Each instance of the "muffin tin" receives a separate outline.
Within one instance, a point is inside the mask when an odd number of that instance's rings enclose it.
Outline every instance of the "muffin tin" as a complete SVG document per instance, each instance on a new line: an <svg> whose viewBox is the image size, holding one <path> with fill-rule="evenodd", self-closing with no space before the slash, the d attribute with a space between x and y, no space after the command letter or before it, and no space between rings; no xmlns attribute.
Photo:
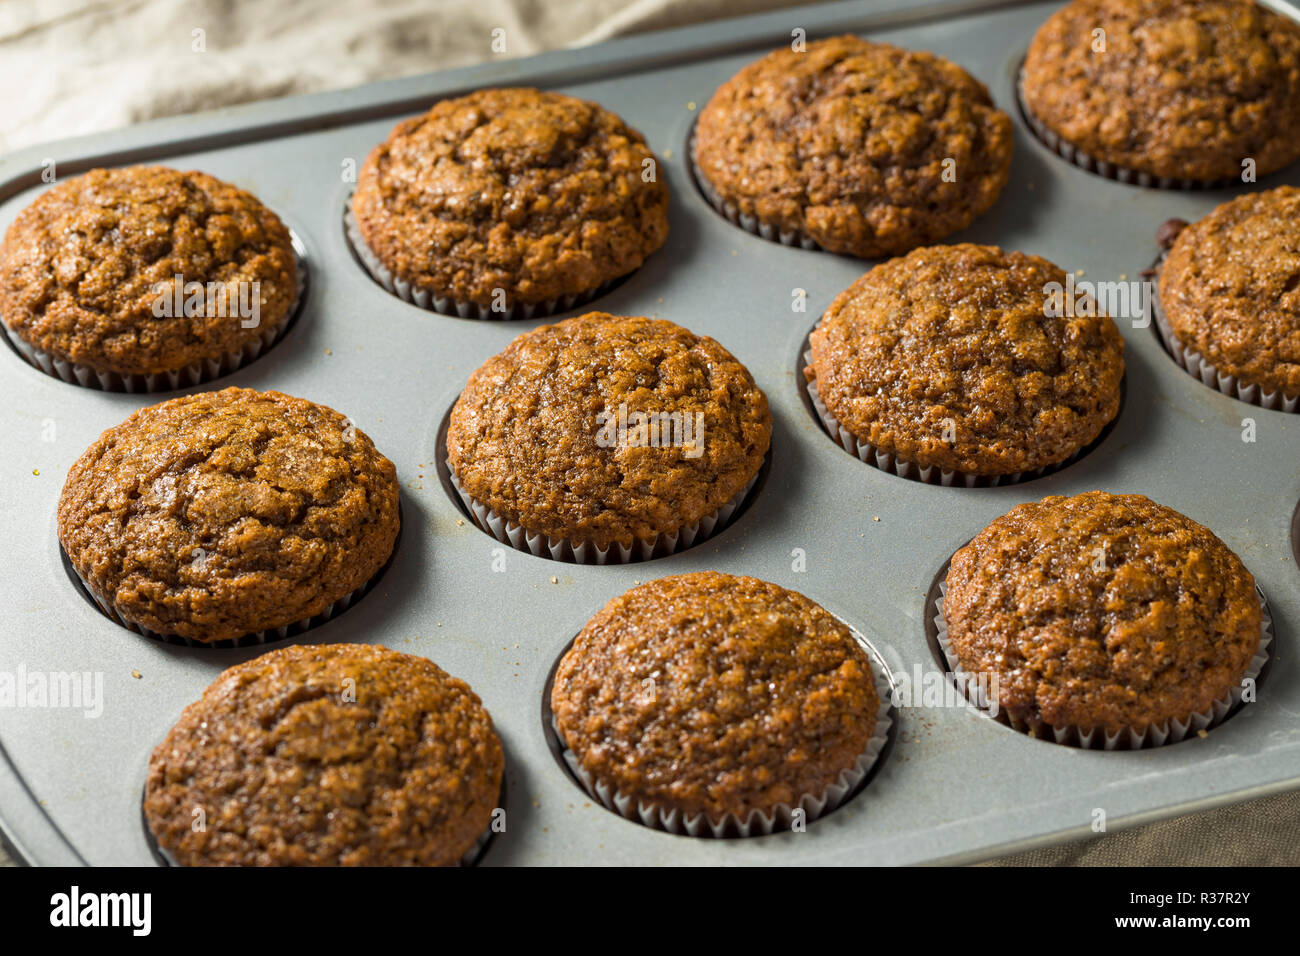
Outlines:
<svg viewBox="0 0 1300 956"><path fill-rule="evenodd" d="M23 151L0 162L0 229L37 194L47 158L64 177L96 166L146 161L203 170L247 188L278 212L305 244L312 286L302 314L275 347L236 373L205 385L273 388L333 406L353 419L396 464L403 487L403 535L389 571L346 613L292 640L374 642L426 656L472 685L493 715L507 752L507 827L481 861L491 864L887 864L969 860L1088 835L1101 808L1109 830L1300 786L1300 676L1290 654L1291 628L1300 617L1300 580L1291 538L1300 536L1300 416L1245 404L1205 386L1174 364L1153 329L1120 319L1127 346L1126 398L1118 420L1094 450L1058 472L1009 486L972 488L922 484L864 464L828 436L811 412L797 370L809 325L869 263L764 241L725 221L693 186L686 144L697 109L732 73L803 28L811 38L849 31L950 57L984 81L1017 126L1012 179L993 210L951 241L988 242L1041 254L1088 280L1136 279L1155 257L1154 230L1172 216L1195 220L1237 191L1147 190L1072 167L1033 137L1015 106L1015 73L1032 33L1057 5L886 1L808 7L331 93L188 117ZM1258 697L1205 736L1145 751L1094 752L1029 738L978 715L970 705L898 708L894 742L864 790L805 831L732 839L678 837L623 819L592 801L552 757L540 710L548 673L574 634L607 600L649 577L709 569L754 575L805 593L864 634L898 682L941 672L925 634L926 591L949 555L991 520L1023 500L1095 489L1143 493L1206 524L1241 556L1269 597L1277 641ZM538 320L484 322L429 313L384 291L356 261L343 231L348 176L397 121L443 96L503 83L546 86L598 101L645 133L673 193L669 243L592 308L664 317L716 338L750 368L773 408L771 465L736 520L708 541L671 556L625 565L584 566L516 552L478 529L440 477L439 426L472 370ZM102 673L103 715L89 719L78 709L0 708L0 819L19 855L37 864L154 864L138 806L149 753L182 711L226 667L264 649L175 647L126 631L81 598L64 572L55 535L55 505L68 468L101 431L164 396L104 392L61 383L0 345L5 549L0 610L0 671ZM1238 189L1300 182L1300 167Z"/></svg>

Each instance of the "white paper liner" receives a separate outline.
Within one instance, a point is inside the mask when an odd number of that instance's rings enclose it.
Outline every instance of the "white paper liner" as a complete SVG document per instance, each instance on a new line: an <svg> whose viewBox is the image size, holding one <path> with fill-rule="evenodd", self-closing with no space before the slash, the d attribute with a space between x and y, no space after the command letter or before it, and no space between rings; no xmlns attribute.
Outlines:
<svg viewBox="0 0 1300 956"><path fill-rule="evenodd" d="M97 369L85 364L75 363L29 344L6 324L0 322L10 343L28 363L45 373L70 384L112 392L140 393L161 392L197 386L232 373L251 362L270 349L286 331L296 315L308 280L305 247L297 235L289 231L296 262L296 290L293 303L279 322L268 326L240 349L214 359L204 359L177 370L146 374L135 373L125 374Z"/></svg>
<svg viewBox="0 0 1300 956"><path fill-rule="evenodd" d="M847 451L869 465L903 478L948 487L961 486L972 488L1015 484L1053 473L1071 464L1095 443L1096 439L1063 461L1031 470L1001 475L984 475L961 472L931 465L922 467L912 462L902 460L893 453L884 451L857 438L845 428L831 412L820 397L815 380L805 380L805 387L815 410L825 429ZM804 365L811 365L812 357L810 349L804 353Z"/></svg>
<svg viewBox="0 0 1300 956"><path fill-rule="evenodd" d="M863 646L871 660L879 704L872 736L852 766L840 772L837 780L819 794L803 794L794 806L782 803L764 812L754 808L744 820L730 813L716 819L704 813L688 816L676 809L668 809L624 794L608 783L596 780L580 763L576 755L568 748L553 712L550 718L552 731L560 746L562 759L587 792L605 808L631 821L672 834L720 839L731 833L741 837L765 835L792 827L795 809L803 810L803 822L811 822L841 806L856 791L871 770L887 742L892 723L892 687L880 657L867 641L850 628L856 640Z"/></svg>
<svg viewBox="0 0 1300 956"><path fill-rule="evenodd" d="M124 616L109 602L98 595L80 574L60 546L60 552L66 566L75 577L83 591L105 615L124 628L147 638L174 645L201 648L219 648L242 647L273 643L297 636L325 623L347 610L365 595L384 574L398 549L395 541L393 551L382 567L363 584L314 615L288 624L251 633L236 638L213 641L203 641L178 635L160 633Z"/></svg>
<svg viewBox="0 0 1300 956"><path fill-rule="evenodd" d="M721 196L703 173L697 162L695 127L693 123L688 143L691 171L699 191L715 210L734 225L749 233L782 245L813 251L824 251L822 246L800 231L783 229L764 222L753 215L741 212L737 206Z"/></svg>
<svg viewBox="0 0 1300 956"><path fill-rule="evenodd" d="M501 542L539 557L548 557L554 560L587 565L622 564L665 556L684 550L706 540L727 526L756 484L760 471L751 478L744 488L716 511L670 534L661 534L648 541L639 541L629 547L614 542L603 549L589 542L574 543L568 540L528 531L512 520L506 519L470 496L460 482L448 459L446 465L451 484L480 527Z"/></svg>
<svg viewBox="0 0 1300 956"><path fill-rule="evenodd" d="M1197 351L1184 347L1173 331L1163 311L1158 290L1160 273L1165 258L1163 254L1155 266L1151 282L1151 304L1157 330L1167 350L1179 366L1206 385L1228 396L1262 408L1293 413L1300 411L1300 396L1290 396L1281 391L1265 391L1260 385L1248 384L1233 375L1222 372L1216 366Z"/></svg>
<svg viewBox="0 0 1300 956"><path fill-rule="evenodd" d="M364 240L351 208L350 197L344 208L345 232L350 245L371 278L387 291L402 300L426 310L449 316L485 320L505 320L542 318L566 312L589 303L610 291L623 282L631 273L606 281L594 289L537 303L511 303L506 311L495 311L489 306L460 301L418 286L395 275L373 252Z"/></svg>
<svg viewBox="0 0 1300 956"><path fill-rule="evenodd" d="M1182 719L1172 718L1159 725L1152 724L1141 730L1130 728L1111 734L1101 727L1085 729L1075 726L1057 728L1043 723L1037 727L1026 721L1013 719L1000 707L995 717L979 706L979 702L971 698L972 688L978 686L974 676L963 670L949 641L943 610L946 582L940 581L937 596L927 609L936 627L938 642L950 670L980 714L1027 735L1085 749L1104 750L1142 749L1180 742L1189 735L1217 725L1241 702L1244 691L1240 682L1212 704L1208 711L1190 714ZM1271 613L1263 591L1256 585L1262 612L1260 643L1240 680L1256 681L1268 659L1268 648L1274 637ZM1043 736L1038 730L1050 730L1050 736Z"/></svg>
<svg viewBox="0 0 1300 956"><path fill-rule="evenodd" d="M1023 89L1024 72L1022 67L1017 73L1016 92L1021 114L1038 140L1062 158L1086 171L1126 184L1144 187L1174 190L1201 190L1225 188L1240 183L1236 177L1211 180L1199 180L1187 177L1156 176L1151 173L1135 170L1093 157L1062 138L1034 115L1029 108Z"/></svg>

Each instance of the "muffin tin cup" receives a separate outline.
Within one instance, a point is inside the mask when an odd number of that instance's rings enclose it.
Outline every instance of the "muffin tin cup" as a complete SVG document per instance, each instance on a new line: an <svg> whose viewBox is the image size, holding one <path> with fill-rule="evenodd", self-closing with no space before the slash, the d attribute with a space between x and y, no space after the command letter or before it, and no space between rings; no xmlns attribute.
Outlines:
<svg viewBox="0 0 1300 956"><path fill-rule="evenodd" d="M1269 658L1268 650L1275 636L1271 614L1264 592L1256 585L1262 613L1259 645L1237 685L1203 712L1192 713L1181 719L1171 718L1161 724L1109 733L1104 728L1054 727L1043 722L1014 719L1000 708L995 715L990 715L972 688L979 686L971 674L963 670L950 643L943 611L946 583L940 580L936 597L927 603L927 614L936 626L937 639L951 673L957 680L957 685L965 690L967 698L981 714L1023 734L1065 745L1094 750L1131 750L1151 748L1180 742L1189 735L1211 728L1222 722L1243 699L1242 680L1257 680Z"/></svg>
<svg viewBox="0 0 1300 956"><path fill-rule="evenodd" d="M198 386L233 373L271 349L291 325L301 304L308 280L305 248L298 236L290 232L296 263L296 289L294 301L281 320L269 326L240 349L212 359L204 359L176 370L154 373L123 373L101 370L85 364L73 362L29 344L6 324L1 323L9 342L26 362L46 374L73 385L113 392L139 393L162 392Z"/></svg>
<svg viewBox="0 0 1300 956"><path fill-rule="evenodd" d="M1158 189L1192 191L1226 188L1240 182L1234 177L1212 180L1199 180L1186 177L1157 176L1147 172L1136 170L1093 157L1061 137L1032 113L1026 100L1023 87L1024 74L1022 68L1018 71L1015 85L1017 102L1022 116L1037 139L1057 155L1085 171L1126 184Z"/></svg>
<svg viewBox="0 0 1300 956"><path fill-rule="evenodd" d="M730 813L717 818L701 813L690 817L675 808L670 808L623 793L610 783L597 779L582 767L575 753L569 749L552 712L551 729L560 747L561 758L589 795L607 809L631 821L672 834L705 838L746 837L766 835L791 828L797 810L802 811L802 822L812 822L836 809L857 792L886 746L893 721L892 710L892 686L877 656L855 630L854 636L870 654L879 704L873 734L863 751L849 768L842 770L835 781L819 794L804 793L794 805L781 803L762 811L754 808L745 819Z"/></svg>
<svg viewBox="0 0 1300 956"><path fill-rule="evenodd" d="M280 642L300 635L331 620L349 609L365 595L385 573L395 557L400 541L400 514L399 510L399 531L392 552L382 567L363 584L327 606L316 614L285 625L249 633L237 638L212 641L203 641L182 636L157 632L123 614L108 600L97 593L75 567L61 546L59 551L66 570L83 592L102 613L127 630L150 639L173 645L200 648L220 648L247 647Z"/></svg>
<svg viewBox="0 0 1300 956"><path fill-rule="evenodd" d="M389 293L406 302L431 312L454 317L484 320L525 320L546 317L566 312L587 304L611 291L626 279L626 275L605 282L594 289L537 303L512 303L506 311L499 311L477 303L460 301L419 286L398 277L374 254L363 237L351 208L350 197L344 209L345 232L350 246L371 278Z"/></svg>
<svg viewBox="0 0 1300 956"><path fill-rule="evenodd" d="M479 527L498 540L518 550L558 561L590 565L623 564L666 556L689 548L708 539L728 525L757 483L759 473L755 474L743 489L716 511L670 534L659 534L653 540L639 541L630 546L614 543L603 549L589 542L578 543L528 531L516 522L501 516L469 495L460 482L448 460L446 466L451 484Z"/></svg>
<svg viewBox="0 0 1300 956"><path fill-rule="evenodd" d="M1181 368L1204 384L1228 396L1258 407L1292 413L1300 412L1300 396L1292 396L1280 391L1267 392L1260 385L1248 384L1233 375L1224 372L1198 352L1183 345L1175 335L1163 311L1158 291L1160 271L1164 260L1163 255L1153 268L1151 303L1157 331L1169 354Z"/></svg>
<svg viewBox="0 0 1300 956"><path fill-rule="evenodd" d="M894 453L884 451L869 443L861 440L848 431L829 410L820 396L815 381L806 381L805 387L814 409L827 433L844 449L869 465L906 479L947 487L989 487L1014 484L1044 476L1068 466L1080 457L1085 449L1080 449L1063 461L1032 470L1000 475L984 475L961 472L933 466L922 466L901 459ZM805 352L805 363L811 363L811 352Z"/></svg>
<svg viewBox="0 0 1300 956"><path fill-rule="evenodd" d="M761 220L757 217L747 213L742 213L736 205L722 197L703 173L697 161L695 128L693 124L688 144L690 169L698 189L713 209L734 225L751 234L772 242L811 251L825 251L823 247L814 240L798 230L784 229Z"/></svg>

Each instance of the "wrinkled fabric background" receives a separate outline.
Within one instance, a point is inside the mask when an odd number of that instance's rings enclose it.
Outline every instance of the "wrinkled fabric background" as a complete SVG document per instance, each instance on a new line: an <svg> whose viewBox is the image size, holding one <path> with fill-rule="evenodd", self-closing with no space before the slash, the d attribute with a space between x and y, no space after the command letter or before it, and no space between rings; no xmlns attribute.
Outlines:
<svg viewBox="0 0 1300 956"><path fill-rule="evenodd" d="M508 56L525 56L547 50L588 45L621 35L796 5L798 0L365 0L347 3L328 0L196 0L0 0L1 152L52 139L266 98L321 91L478 62L492 55L488 41L496 27L505 28ZM990 865L1191 865L1300 864L1300 794L1291 792L1071 844L990 861ZM200 58L192 51L198 29L207 52ZM14 865L1 848L0 865Z"/></svg>

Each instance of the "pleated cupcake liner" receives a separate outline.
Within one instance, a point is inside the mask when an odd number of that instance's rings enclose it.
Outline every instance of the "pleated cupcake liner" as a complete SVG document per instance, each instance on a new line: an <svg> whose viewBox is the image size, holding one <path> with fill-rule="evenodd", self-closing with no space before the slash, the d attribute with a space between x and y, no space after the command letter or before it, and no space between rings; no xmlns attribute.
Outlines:
<svg viewBox="0 0 1300 956"><path fill-rule="evenodd" d="M696 148L696 132L693 124L688 143L691 173L700 192L713 209L734 225L751 234L782 245L812 251L825 251L821 245L800 230L786 229L765 222L752 214L744 213L733 203L723 198L707 178L698 164Z"/></svg>
<svg viewBox="0 0 1300 956"><path fill-rule="evenodd" d="M308 280L305 247L297 235L290 232L296 263L296 289L293 303L280 321L269 325L256 337L237 350L226 353L219 357L200 360L179 369L155 373L121 373L97 369L89 365L74 362L31 345L5 323L1 323L9 342L27 363L47 374L69 384L111 392L140 393L162 392L198 386L233 373L271 349L285 333L297 314Z"/></svg>
<svg viewBox="0 0 1300 956"><path fill-rule="evenodd" d="M1075 452L1063 461L1035 469L1002 475L984 475L962 472L932 465L924 466L899 458L895 453L881 450L872 444L859 439L840 423L821 398L815 380L805 381L806 389L815 411L828 434L842 447L865 463L902 478L945 487L991 487L1015 484L1045 476L1060 470L1075 462L1093 443ZM811 364L811 350L804 354L805 365Z"/></svg>
<svg viewBox="0 0 1300 956"><path fill-rule="evenodd" d="M206 641L156 631L120 612L109 599L98 594L72 562L60 543L60 556L69 575L80 587L85 596L106 616L127 630L149 639L176 646L211 649L243 648L275 643L296 637L326 623L349 609L369 592L390 567L397 553L401 535L401 513L399 509L399 529L392 552L381 567L367 581L313 615L287 624L252 632L233 639Z"/></svg>
<svg viewBox="0 0 1300 956"><path fill-rule="evenodd" d="M1022 116L1036 138L1058 156L1088 172L1129 185L1170 190L1195 191L1227 188L1240 182L1234 177L1212 180L1199 180L1188 177L1167 177L1133 169L1093 157L1061 137L1033 114L1027 102L1023 87L1024 75L1022 67L1017 73L1016 90L1017 101Z"/></svg>
<svg viewBox="0 0 1300 956"><path fill-rule="evenodd" d="M1244 691L1240 681L1257 679L1268 660L1270 646L1274 638L1273 621L1264 592L1256 585L1262 613L1260 640L1259 646L1237 684L1211 705L1209 709L1141 728L1128 728L1112 733L1101 727L1084 728L1077 726L1055 727L1042 721L1013 718L999 707L997 714L989 714L978 697L976 676L963 669L950 642L943 609L947 582L940 581L937 595L927 606L927 615L936 627L938 643L951 673L969 700L982 715L1029 736L1069 746L1105 751L1146 749L1180 742L1188 736L1219 725L1242 700Z"/></svg>
<svg viewBox="0 0 1300 956"><path fill-rule="evenodd" d="M1154 274L1151 280L1151 305L1157 331L1166 349L1178 366L1205 385L1240 401L1263 408L1291 413L1300 412L1300 396L1291 396L1280 390L1266 392L1262 386L1247 383L1235 376L1219 370L1217 366L1197 351L1186 347L1179 341L1163 311L1159 294L1159 277L1164 261L1163 254L1154 267Z"/></svg>
<svg viewBox="0 0 1300 956"><path fill-rule="evenodd" d="M662 557L685 550L710 538L728 525L755 486L759 475L755 474L742 490L714 512L669 534L663 533L648 541L638 541L629 547L615 542L603 549L589 542L578 542L526 530L515 521L505 518L472 497L464 488L448 459L446 463L451 484L479 527L498 540L520 551L562 562L591 565L622 564Z"/></svg>
<svg viewBox="0 0 1300 956"><path fill-rule="evenodd" d="M431 312L454 317L484 320L525 320L561 314L587 304L611 291L623 282L631 273L605 282L594 289L536 303L510 303L509 308L501 312L477 303L461 301L420 286L399 277L378 258L365 241L351 208L350 198L344 209L345 232L351 247L371 278L389 293L406 302Z"/></svg>
<svg viewBox="0 0 1300 956"><path fill-rule="evenodd" d="M797 811L801 812L803 822L811 822L842 806L861 786L886 746L893 723L892 687L879 654L854 630L853 636L867 651L871 661L879 704L872 736L853 764L839 773L836 780L819 793L804 793L794 804L780 803L763 810L753 808L744 819L731 812L716 818L705 813L692 815L623 793L610 783L597 779L582 766L576 754L568 748L552 711L549 723L565 764L590 796L607 809L633 822L672 834L703 838L747 837L766 835L791 828Z"/></svg>

